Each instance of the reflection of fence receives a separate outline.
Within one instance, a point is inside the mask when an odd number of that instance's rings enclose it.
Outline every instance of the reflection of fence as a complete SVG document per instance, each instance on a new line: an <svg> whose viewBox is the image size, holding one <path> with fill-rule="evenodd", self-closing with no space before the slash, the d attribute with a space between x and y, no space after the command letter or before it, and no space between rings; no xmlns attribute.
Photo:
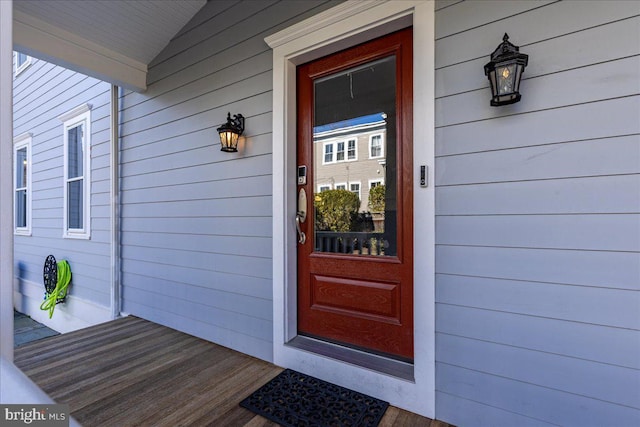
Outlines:
<svg viewBox="0 0 640 427"><path fill-rule="evenodd" d="M320 252L326 252L350 254L373 255L384 255L385 249L388 245L382 233L370 232L337 232L317 231L315 238L315 251Z"/></svg>

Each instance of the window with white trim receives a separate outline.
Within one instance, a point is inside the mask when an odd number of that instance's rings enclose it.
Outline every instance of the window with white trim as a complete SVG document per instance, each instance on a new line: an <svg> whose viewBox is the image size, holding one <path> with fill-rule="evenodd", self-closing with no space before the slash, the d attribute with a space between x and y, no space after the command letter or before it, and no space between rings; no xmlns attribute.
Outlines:
<svg viewBox="0 0 640 427"><path fill-rule="evenodd" d="M324 155L323 160L323 164L333 163L334 161L334 154L333 143L325 143L323 146Z"/></svg>
<svg viewBox="0 0 640 427"><path fill-rule="evenodd" d="M347 160L357 160L357 140L355 139L350 139L352 140L348 140L348 147Z"/></svg>
<svg viewBox="0 0 640 427"><path fill-rule="evenodd" d="M23 53L14 51L14 76L17 76L25 70L31 63L31 57Z"/></svg>
<svg viewBox="0 0 640 427"><path fill-rule="evenodd" d="M323 164L335 163L340 162L357 160L357 139L351 139L347 141L341 141L325 142L323 145Z"/></svg>
<svg viewBox="0 0 640 427"><path fill-rule="evenodd" d="M318 192L322 192L331 190L331 186L329 185L323 184L325 185L318 185Z"/></svg>
<svg viewBox="0 0 640 427"><path fill-rule="evenodd" d="M335 185L335 189L338 190L346 190L347 188L347 184L345 183L336 183Z"/></svg>
<svg viewBox="0 0 640 427"><path fill-rule="evenodd" d="M337 147L336 152L336 161L344 161L345 159L345 145L344 141L343 141L335 143Z"/></svg>
<svg viewBox="0 0 640 427"><path fill-rule="evenodd" d="M384 157L384 153L383 140L382 134L377 134L375 135L371 135L369 141L369 158L380 158Z"/></svg>
<svg viewBox="0 0 640 427"><path fill-rule="evenodd" d="M358 196L359 200L361 200L361 183L359 182L350 182L349 185L349 190L352 192L356 193Z"/></svg>
<svg viewBox="0 0 640 427"><path fill-rule="evenodd" d="M85 104L60 117L64 122L64 209L63 213L64 223L64 229L63 236L70 238L90 238L90 232L90 146L91 126L90 106Z"/></svg>
<svg viewBox="0 0 640 427"><path fill-rule="evenodd" d="M32 139L31 134L25 134L18 137L14 140L14 232L18 235L31 235L31 204L32 200L31 171L31 155Z"/></svg>

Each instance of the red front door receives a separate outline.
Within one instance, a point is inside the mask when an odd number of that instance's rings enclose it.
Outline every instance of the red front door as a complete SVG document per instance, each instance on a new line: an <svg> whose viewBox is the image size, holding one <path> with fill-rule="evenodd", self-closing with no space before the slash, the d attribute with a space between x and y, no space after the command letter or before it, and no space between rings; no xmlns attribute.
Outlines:
<svg viewBox="0 0 640 427"><path fill-rule="evenodd" d="M306 193L299 200L298 210L307 213L300 216L300 230L306 237L298 246L298 330L299 334L405 360L413 360L413 225L412 104L412 30L408 28L300 66L297 71L298 133L297 164L306 167L306 178L298 180L297 191Z"/></svg>

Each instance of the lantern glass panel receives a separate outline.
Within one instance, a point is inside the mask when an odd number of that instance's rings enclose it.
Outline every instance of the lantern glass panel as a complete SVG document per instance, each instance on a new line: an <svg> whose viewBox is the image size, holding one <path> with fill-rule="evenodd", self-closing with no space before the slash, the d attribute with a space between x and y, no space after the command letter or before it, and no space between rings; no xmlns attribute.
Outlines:
<svg viewBox="0 0 640 427"><path fill-rule="evenodd" d="M497 67L496 72L498 82L497 87L498 91L498 95L503 95L512 93L516 90L514 87L514 82L516 75L515 64L511 64Z"/></svg>
<svg viewBox="0 0 640 427"><path fill-rule="evenodd" d="M220 132L220 138L223 151L236 151L237 147L238 135L230 130Z"/></svg>

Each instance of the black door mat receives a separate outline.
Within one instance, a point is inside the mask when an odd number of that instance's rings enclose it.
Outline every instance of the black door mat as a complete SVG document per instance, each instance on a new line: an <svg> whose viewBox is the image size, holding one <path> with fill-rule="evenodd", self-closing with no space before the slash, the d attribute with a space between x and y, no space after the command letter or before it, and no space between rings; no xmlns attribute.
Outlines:
<svg viewBox="0 0 640 427"><path fill-rule="evenodd" d="M292 370L287 369L241 402L241 406L274 422L286 427L315 426L351 426L374 427L378 425L389 404L384 401L372 397Z"/></svg>

